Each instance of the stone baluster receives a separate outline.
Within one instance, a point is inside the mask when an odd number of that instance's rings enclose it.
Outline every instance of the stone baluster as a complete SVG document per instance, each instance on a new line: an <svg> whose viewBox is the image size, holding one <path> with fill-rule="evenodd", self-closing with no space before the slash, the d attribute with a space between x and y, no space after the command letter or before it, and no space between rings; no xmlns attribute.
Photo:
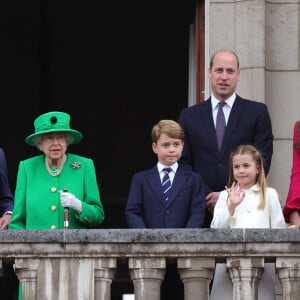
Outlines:
<svg viewBox="0 0 300 300"><path fill-rule="evenodd" d="M130 274L131 279L134 285L135 300L160 300L160 292L161 284L164 278L166 265L166 262L164 258L130 258L128 262Z"/></svg>
<svg viewBox="0 0 300 300"><path fill-rule="evenodd" d="M233 285L233 300L257 300L258 290L258 283L262 276L264 267L264 258L256 257L258 258L249 257L251 258L234 257L236 258L227 258L227 266Z"/></svg>
<svg viewBox="0 0 300 300"><path fill-rule="evenodd" d="M277 270L279 279L282 285L282 290L283 300L292 300L299 299L300 291L300 258L292 257L284 257L280 258L276 258L276 269Z"/></svg>
<svg viewBox="0 0 300 300"><path fill-rule="evenodd" d="M36 300L37 298L37 271L40 259L32 259L28 258L30 259L15 259L15 271L21 284L22 290L22 299L25 300Z"/></svg>
<svg viewBox="0 0 300 300"><path fill-rule="evenodd" d="M190 300L209 299L209 285L213 277L214 272L215 268L215 259L207 258L178 258L177 263L178 267L178 271L182 280L184 284L184 290L185 300Z"/></svg>
<svg viewBox="0 0 300 300"><path fill-rule="evenodd" d="M111 284L115 274L117 263L116 259L114 258L101 258L95 260L94 270L95 282L95 300L110 300L111 298Z"/></svg>

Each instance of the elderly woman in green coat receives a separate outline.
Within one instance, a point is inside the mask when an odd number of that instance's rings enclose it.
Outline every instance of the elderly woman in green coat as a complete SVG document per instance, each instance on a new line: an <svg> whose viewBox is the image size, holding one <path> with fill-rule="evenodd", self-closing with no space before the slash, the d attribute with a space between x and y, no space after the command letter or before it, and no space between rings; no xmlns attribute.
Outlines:
<svg viewBox="0 0 300 300"><path fill-rule="evenodd" d="M34 122L35 132L27 137L24 141L29 145L37 147L43 154L24 160L19 163L15 193L14 206L11 220L7 229L14 230L22 229L39 230L62 229L67 227L71 229L90 228L100 225L104 220L105 216L100 197L93 160L85 157L73 154L67 152L68 145L79 143L82 139L82 134L78 131L70 128L70 115L66 113L54 111L43 114L36 118ZM22 299L22 285L19 283L19 288L18 299Z"/></svg>
<svg viewBox="0 0 300 300"><path fill-rule="evenodd" d="M80 142L82 138L82 134L78 131L70 128L70 115L66 113L54 111L43 114L34 121L35 132L26 138L25 142L31 146L35 146L44 153L20 162L18 170L15 194L15 202L12 217L9 225L9 229L25 229L38 230L61 229L67 226L71 229L89 228L97 226L103 222L105 217L103 207L101 202L94 164L92 159L66 152L69 145ZM65 220L65 212L68 212L68 220Z"/></svg>

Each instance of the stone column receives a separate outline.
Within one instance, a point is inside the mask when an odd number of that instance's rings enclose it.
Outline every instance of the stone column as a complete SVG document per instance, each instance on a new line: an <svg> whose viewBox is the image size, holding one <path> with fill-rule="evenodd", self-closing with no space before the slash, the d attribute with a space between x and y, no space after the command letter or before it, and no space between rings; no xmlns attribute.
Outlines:
<svg viewBox="0 0 300 300"><path fill-rule="evenodd" d="M263 273L264 265L264 258L245 258L238 257L234 258L227 258L227 266L233 285L233 300L257 300L258 290L258 283Z"/></svg>
<svg viewBox="0 0 300 300"><path fill-rule="evenodd" d="M133 281L135 294L135 300L160 300L160 292L161 284L164 278L166 265L166 262L164 258L129 258L129 268L131 280Z"/></svg>
<svg viewBox="0 0 300 300"><path fill-rule="evenodd" d="M182 280L184 284L184 300L190 300L209 299L209 285L213 277L214 272L215 268L215 258L178 258L177 263L179 273Z"/></svg>
<svg viewBox="0 0 300 300"><path fill-rule="evenodd" d="M300 258L292 257L285 257L281 258L277 258L276 261L276 271L277 269L279 279L282 285L283 297L284 300L290 300L299 299L300 291Z"/></svg>
<svg viewBox="0 0 300 300"><path fill-rule="evenodd" d="M21 284L22 290L22 299L25 300L36 300L37 298L37 271L39 263L39 259L32 259L28 258L30 259L15 259L15 271L18 277Z"/></svg>
<svg viewBox="0 0 300 300"><path fill-rule="evenodd" d="M114 277L115 272L117 264L116 258L101 258L95 260L94 272L95 280L95 300L110 300L111 298L111 284Z"/></svg>

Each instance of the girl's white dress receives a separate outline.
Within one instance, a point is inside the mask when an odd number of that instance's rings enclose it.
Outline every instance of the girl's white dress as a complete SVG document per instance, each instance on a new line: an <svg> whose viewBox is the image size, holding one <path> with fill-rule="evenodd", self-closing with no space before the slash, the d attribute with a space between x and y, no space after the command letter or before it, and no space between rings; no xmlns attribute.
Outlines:
<svg viewBox="0 0 300 300"><path fill-rule="evenodd" d="M211 228L287 228L283 215L278 194L275 189L268 187L266 193L266 205L263 210L259 210L258 207L260 200L260 187L256 184L245 191L245 198L236 208L233 216L230 215L228 208L228 195L226 190L221 192L215 207L213 219L211 223ZM226 268L226 264L217 263L210 296L210 300L232 300L233 298L232 288L233 286ZM265 263L264 273L258 285L258 300L272 300L276 299L275 292L275 267L274 263Z"/></svg>

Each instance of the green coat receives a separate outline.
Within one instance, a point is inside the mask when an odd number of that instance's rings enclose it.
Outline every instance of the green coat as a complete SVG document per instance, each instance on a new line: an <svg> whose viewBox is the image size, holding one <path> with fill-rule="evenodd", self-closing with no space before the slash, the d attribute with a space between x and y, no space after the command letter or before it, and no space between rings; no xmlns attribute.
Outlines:
<svg viewBox="0 0 300 300"><path fill-rule="evenodd" d="M70 207L69 216L69 229L75 229L86 228L98 226L103 222L105 217L103 207L100 200L100 195L93 160L88 158L68 153L66 162L60 175L55 177L50 175L47 170L45 164L45 155L36 156L20 162L17 177L14 208L11 221L9 225L9 229L24 229L39 230L60 229L64 229L64 209L60 201L59 190L66 190L74 195L82 201L82 211L80 215Z"/></svg>

